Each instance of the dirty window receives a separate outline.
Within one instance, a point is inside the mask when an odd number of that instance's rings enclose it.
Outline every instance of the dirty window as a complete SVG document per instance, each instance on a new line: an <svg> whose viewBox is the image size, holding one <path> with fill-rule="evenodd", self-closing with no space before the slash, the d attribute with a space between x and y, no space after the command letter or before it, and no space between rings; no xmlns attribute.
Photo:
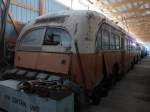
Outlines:
<svg viewBox="0 0 150 112"><path fill-rule="evenodd" d="M21 40L22 46L38 46L42 45L42 43L44 36L45 29L43 28L37 28L30 31L26 31L28 32L26 33L22 36L20 42Z"/></svg>
<svg viewBox="0 0 150 112"><path fill-rule="evenodd" d="M102 35L102 32L100 28L97 35L96 45L96 49L99 50L100 50L102 46L101 41L102 43L102 37L101 39Z"/></svg>
<svg viewBox="0 0 150 112"><path fill-rule="evenodd" d="M103 35L102 38L102 48L105 49L109 49L109 36L110 34L108 30L104 29L103 28L102 35Z"/></svg>
<svg viewBox="0 0 150 112"><path fill-rule="evenodd" d="M136 43L133 41L131 41L131 50L134 51L135 51L136 47Z"/></svg>
<svg viewBox="0 0 150 112"><path fill-rule="evenodd" d="M128 40L128 50L130 50L130 40Z"/></svg>
<svg viewBox="0 0 150 112"><path fill-rule="evenodd" d="M43 42L44 45L57 46L70 47L70 43L71 39L69 35L65 30L58 28L48 28L46 32L46 34L44 40L44 44Z"/></svg>
<svg viewBox="0 0 150 112"><path fill-rule="evenodd" d="M115 40L116 42L116 38L115 34L112 33L110 39L110 49L116 49L116 43Z"/></svg>
<svg viewBox="0 0 150 112"><path fill-rule="evenodd" d="M128 41L126 38L124 41L125 46L124 44L126 51L128 48L128 43L127 45Z"/></svg>
<svg viewBox="0 0 150 112"><path fill-rule="evenodd" d="M116 35L116 48L117 50L120 49L120 36L118 35Z"/></svg>

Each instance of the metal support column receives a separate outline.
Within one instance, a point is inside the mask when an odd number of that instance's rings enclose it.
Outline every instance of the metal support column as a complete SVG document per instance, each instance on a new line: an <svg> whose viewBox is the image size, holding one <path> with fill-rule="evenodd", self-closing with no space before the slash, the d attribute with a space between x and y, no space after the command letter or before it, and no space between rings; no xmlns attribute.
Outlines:
<svg viewBox="0 0 150 112"><path fill-rule="evenodd" d="M2 64L5 58L5 30L7 21L7 17L9 9L10 4L10 0L6 0L4 1L2 0L0 1L1 5L0 3L1 8L0 6L1 10L1 25L0 40L0 66Z"/></svg>
<svg viewBox="0 0 150 112"><path fill-rule="evenodd" d="M45 0L39 0L39 16L43 15L44 13L44 6Z"/></svg>

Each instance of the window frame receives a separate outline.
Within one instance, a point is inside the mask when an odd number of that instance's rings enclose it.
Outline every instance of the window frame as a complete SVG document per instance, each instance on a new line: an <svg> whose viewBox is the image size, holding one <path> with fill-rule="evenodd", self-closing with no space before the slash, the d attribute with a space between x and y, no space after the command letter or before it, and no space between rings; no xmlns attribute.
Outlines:
<svg viewBox="0 0 150 112"><path fill-rule="evenodd" d="M120 50L126 50L125 42L126 40L125 34L121 32L120 37Z"/></svg>
<svg viewBox="0 0 150 112"><path fill-rule="evenodd" d="M128 51L130 51L130 39L128 37Z"/></svg>
<svg viewBox="0 0 150 112"><path fill-rule="evenodd" d="M99 27L99 28L96 35L96 39L95 46L96 44L95 48L96 46L96 51L98 51L102 50L102 27ZM97 46L99 45L98 42L99 42L98 39L99 35L98 37L99 34L100 32L100 47ZM104 24L103 22L102 26Z"/></svg>
<svg viewBox="0 0 150 112"><path fill-rule="evenodd" d="M110 50L116 50L116 34L112 32L111 31L110 41ZM113 40L114 44L112 46L111 42L111 38ZM111 48L113 46L115 48Z"/></svg>
<svg viewBox="0 0 150 112"><path fill-rule="evenodd" d="M120 50L121 48L121 37L119 32L116 39L117 42L117 38L119 42L118 45L116 41L116 50ZM117 48L118 47L120 48Z"/></svg>
<svg viewBox="0 0 150 112"><path fill-rule="evenodd" d="M23 38L22 37L30 33L35 30L40 29L44 28L42 29L44 30L43 37L45 36L46 27L45 26L41 26L39 27L35 27L25 31L20 37L19 39L18 37L18 41L20 44Z"/></svg>
<svg viewBox="0 0 150 112"><path fill-rule="evenodd" d="M64 27L59 26L61 27L57 26L46 26L46 29L45 34L43 40L42 51L45 52L56 53L60 52L58 53L66 53L71 51L72 47L72 37L68 30ZM57 46L53 45L44 45L44 41L46 34L48 28L56 28L64 30L68 35L70 39L69 38L70 42L70 46L69 47L59 46L55 45Z"/></svg>
<svg viewBox="0 0 150 112"><path fill-rule="evenodd" d="M125 38L124 41L125 39L124 45L125 43L125 50L128 50L128 38L126 36Z"/></svg>
<svg viewBox="0 0 150 112"><path fill-rule="evenodd" d="M108 28L107 30L106 27L102 26L102 31L101 34L102 36L101 39L102 37L101 42L101 47L102 45L101 49L104 50L110 50L110 40L111 30L110 32L111 25L109 25L110 24L106 23L102 25L106 25ZM107 49L103 48L103 31L107 31L108 33L108 43L107 47L109 47Z"/></svg>
<svg viewBox="0 0 150 112"><path fill-rule="evenodd" d="M17 41L18 42L17 46L17 50L22 51L46 51L42 49L44 48L42 47L49 46L50 48L50 45L43 45L45 36L46 36L46 32L48 28L58 28L63 30L69 35L70 39L70 48L66 48L69 49L71 49L72 45L71 46L72 42L72 37L69 32L65 27L53 26L49 26L45 25L47 26L40 26L34 27L30 29L28 29L22 33L19 37ZM43 28L44 30L42 41L41 45L39 46L21 46L22 43L21 42L23 36L33 31L34 30ZM39 48L36 49L32 49L36 47L37 47ZM52 46L55 47L57 46ZM46 52L48 52L47 50Z"/></svg>
<svg viewBox="0 0 150 112"><path fill-rule="evenodd" d="M122 41L120 40L122 39L121 34L122 32L114 27L112 25L111 27L111 36L113 34L115 39L115 46L114 44L115 48L113 49L109 49L112 50L121 50ZM116 42L118 38L119 41L118 46ZM119 46L119 48L116 47ZM113 37L109 37L111 38Z"/></svg>
<svg viewBox="0 0 150 112"><path fill-rule="evenodd" d="M121 50L122 49L122 45L123 41L122 43L123 36L122 38L121 35L123 32L121 32L121 30L116 29L116 28L109 24L105 22L103 23L102 23L102 27L99 27L97 32L96 35L96 42L95 43L96 51L105 50ZM103 37L103 33L102 33L104 29L107 29L103 27L105 25L107 25L109 28L107 30L109 33L109 48L107 49L103 49L103 41L102 43ZM116 30L114 31L118 33L113 33L115 36L115 49L110 49L110 39L112 31L113 30L111 29ZM98 40L97 42L98 38L98 33L101 32L101 46L102 47L98 48L98 42L97 44ZM119 39L119 49L117 49L116 38L117 35Z"/></svg>
<svg viewBox="0 0 150 112"><path fill-rule="evenodd" d="M51 28L52 30L52 28L59 29L60 29L67 33L70 39L69 38L70 42L70 48L71 46L72 38L70 34L67 29L63 27L51 26L46 26L46 29L45 34L43 40L43 42L42 46L50 46L57 47L57 44L56 46L54 45L44 45L44 41L46 36L47 30ZM63 47L63 46L62 45L62 47Z"/></svg>
<svg viewBox="0 0 150 112"><path fill-rule="evenodd" d="M41 51L43 40L42 38L42 42L41 45L37 46L30 45L26 45L22 46L22 42L21 42L23 38L24 35L26 35L31 32L37 29L42 29L43 27L44 31L42 36L43 36L44 39L46 28L45 26L37 26L39 27L34 27L30 29L27 29L27 30L22 33L24 34L21 34L17 40L17 48L16 46L17 50L24 51Z"/></svg>

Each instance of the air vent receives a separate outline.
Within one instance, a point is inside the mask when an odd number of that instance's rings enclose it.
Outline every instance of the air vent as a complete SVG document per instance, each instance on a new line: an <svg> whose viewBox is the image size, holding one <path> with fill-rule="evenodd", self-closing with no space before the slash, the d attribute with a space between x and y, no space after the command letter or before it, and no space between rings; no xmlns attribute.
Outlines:
<svg viewBox="0 0 150 112"><path fill-rule="evenodd" d="M57 16L44 18L38 19L36 20L35 24L42 23L52 23L50 22L57 23L63 23L67 20L69 16L67 15L63 15L65 16Z"/></svg>

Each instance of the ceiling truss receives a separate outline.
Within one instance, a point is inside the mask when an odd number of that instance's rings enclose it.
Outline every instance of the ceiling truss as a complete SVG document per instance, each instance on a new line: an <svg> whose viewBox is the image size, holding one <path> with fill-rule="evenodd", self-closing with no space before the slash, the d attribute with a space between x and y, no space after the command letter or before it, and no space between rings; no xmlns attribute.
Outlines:
<svg viewBox="0 0 150 112"><path fill-rule="evenodd" d="M126 27L127 31L129 31L135 34L140 40L144 42L146 41L150 41L150 0L97 0L96 5L97 6L103 5L102 10L106 10L114 17L119 21L117 22L122 22ZM99 7L100 9L102 8L100 7Z"/></svg>

